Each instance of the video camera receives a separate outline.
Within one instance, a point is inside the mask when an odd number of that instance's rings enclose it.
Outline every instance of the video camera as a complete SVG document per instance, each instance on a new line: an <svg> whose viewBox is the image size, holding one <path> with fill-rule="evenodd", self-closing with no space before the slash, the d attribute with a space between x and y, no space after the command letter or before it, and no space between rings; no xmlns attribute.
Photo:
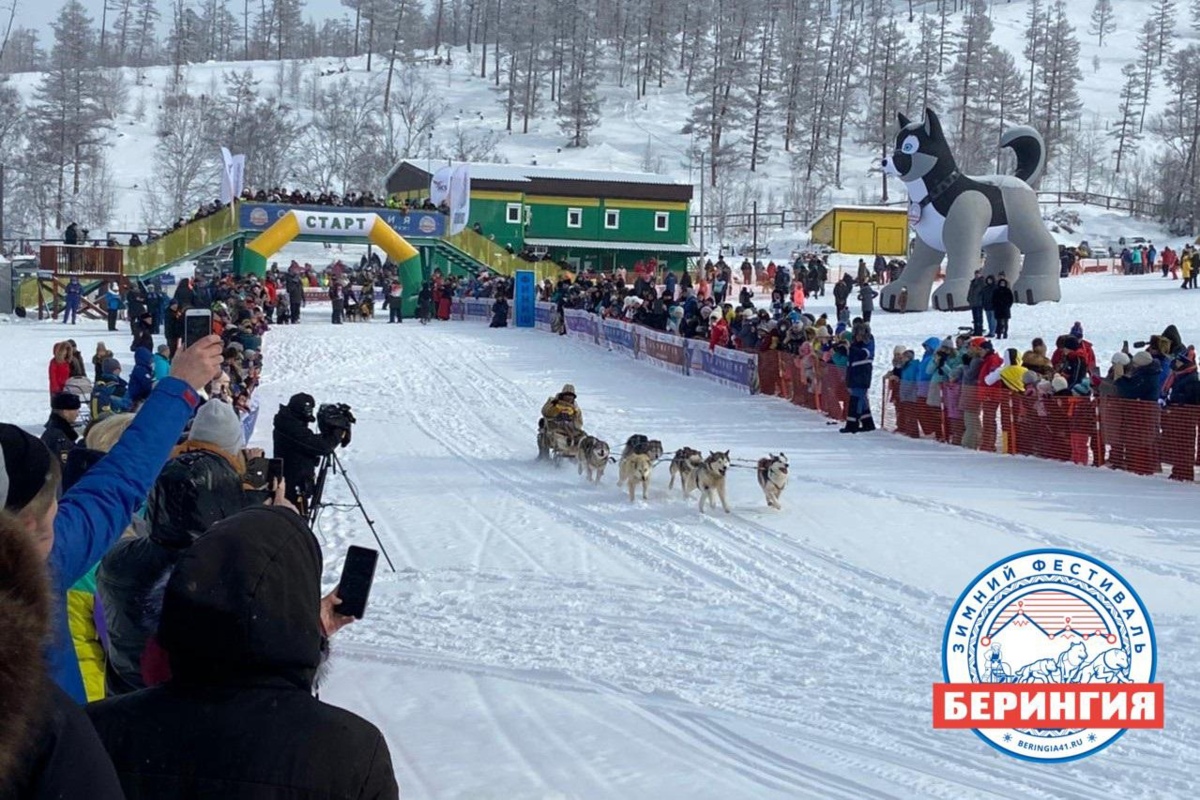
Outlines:
<svg viewBox="0 0 1200 800"><path fill-rule="evenodd" d="M349 404L339 403L337 404L322 404L319 408L317 414L317 422L320 433L327 438L337 440L341 447L347 447L351 440L351 430L356 421Z"/></svg>

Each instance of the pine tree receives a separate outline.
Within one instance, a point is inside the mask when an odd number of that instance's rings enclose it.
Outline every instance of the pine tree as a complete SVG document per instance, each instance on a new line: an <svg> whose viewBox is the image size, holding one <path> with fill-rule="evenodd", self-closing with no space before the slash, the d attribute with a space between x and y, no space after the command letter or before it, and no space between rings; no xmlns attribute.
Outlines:
<svg viewBox="0 0 1200 800"><path fill-rule="evenodd" d="M1066 14L1066 0L1056 0L1047 12L1047 41L1054 44L1046 48L1041 72L1034 96L1034 103L1040 123L1039 127L1046 142L1048 163L1077 122L1082 105L1078 93L1078 84L1082 77L1079 61L1080 46Z"/></svg>
<svg viewBox="0 0 1200 800"><path fill-rule="evenodd" d="M91 19L79 0L68 0L53 23L54 43L47 71L36 88L31 109L33 133L29 140L36 150L36 157L54 176L54 197L52 209L56 228L62 228L64 216L70 213L84 188L83 182L88 170L102 167L104 158L103 147L109 124L96 94L98 74L94 68L97 38ZM103 224L108 220L90 220L94 224Z"/></svg>
<svg viewBox="0 0 1200 800"><path fill-rule="evenodd" d="M1155 0L1151 15L1156 29L1157 37L1155 43L1155 50L1157 57L1156 66L1162 67L1166 55L1171 51L1177 15L1177 0Z"/></svg>
<svg viewBox="0 0 1200 800"><path fill-rule="evenodd" d="M1172 54L1164 72L1164 78L1171 91L1171 99L1155 126L1157 135L1166 143L1159 165L1159 174L1168 177L1160 182L1166 222L1174 228L1193 232L1200 229L1200 45L1193 44Z"/></svg>
<svg viewBox="0 0 1200 800"><path fill-rule="evenodd" d="M1191 27L1195 30L1200 31L1200 0L1192 0L1191 11Z"/></svg>
<svg viewBox="0 0 1200 800"><path fill-rule="evenodd" d="M160 14L157 8L157 0L136 0L136 32L137 45L134 56L134 66L145 66L156 49L156 30Z"/></svg>
<svg viewBox="0 0 1200 800"><path fill-rule="evenodd" d="M978 170L990 163L990 150L986 150L983 144L990 128L986 113L981 113L980 104L985 101L987 77L984 58L992 46L993 27L989 17L987 0L969 0L962 28L955 44L955 58L946 75L946 81L950 94L950 107L957 129L958 149L956 155L959 165L967 170Z"/></svg>
<svg viewBox="0 0 1200 800"><path fill-rule="evenodd" d="M1123 79L1118 108L1120 116L1109 134L1116 140L1116 161L1115 170L1119 175L1125 157L1140 139L1140 107L1143 101L1143 84L1141 67L1135 62L1130 62L1123 67L1122 72Z"/></svg>
<svg viewBox="0 0 1200 800"><path fill-rule="evenodd" d="M570 40L559 103L559 127L568 137L568 147L587 147L589 133L599 122L599 100L597 96L598 83L596 58L594 10L581 7L572 15Z"/></svg>
<svg viewBox="0 0 1200 800"><path fill-rule="evenodd" d="M1027 22L1025 36L1026 43L1023 53L1029 65L1028 96L1030 105L1028 115L1032 120L1035 115L1034 103L1035 89L1038 71L1044 54L1047 49L1048 39L1047 35L1048 19L1047 12L1042 0L1030 0L1026 14Z"/></svg>
<svg viewBox="0 0 1200 800"><path fill-rule="evenodd" d="M1140 66L1142 85L1140 93L1141 107L1138 122L1138 130L1139 134L1143 132L1145 126L1151 93L1153 88L1157 62L1155 42L1158 34L1157 24L1153 18L1148 18L1144 22L1138 37L1138 62Z"/></svg>
<svg viewBox="0 0 1200 800"><path fill-rule="evenodd" d="M1115 32L1116 24L1112 0L1096 0L1092 13L1089 34L1098 36L1098 46L1103 48L1105 35Z"/></svg>

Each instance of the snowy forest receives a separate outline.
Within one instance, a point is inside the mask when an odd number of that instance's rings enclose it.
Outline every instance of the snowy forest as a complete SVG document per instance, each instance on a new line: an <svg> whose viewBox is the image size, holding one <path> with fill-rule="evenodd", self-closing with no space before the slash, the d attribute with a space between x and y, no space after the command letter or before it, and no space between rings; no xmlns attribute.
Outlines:
<svg viewBox="0 0 1200 800"><path fill-rule="evenodd" d="M1107 193L1152 205L1172 229L1195 231L1200 212L1200 0L1137 1L1139 30L1119 26L1115 0L760 0L615 0L590 4L564 0L343 0L343 15L316 21L300 0L174 0L106 0L98 20L76 0L67 0L45 40L11 13L0 51L0 163L7 165L8 226L38 235L78 218L97 230L109 222L115 201L108 152L116 121L125 115L153 123L151 190L142 202L146 225L165 225L215 196L217 144L247 154L248 186L292 185L336 191L378 189L385 171L401 157L485 160L501 158L500 142L544 119L555 120L564 152L592 146L614 87L642 98L669 89L685 91L691 111L671 123L687 144L691 178L708 189L711 214L744 212L751 202L810 213L834 190L855 183L862 202L897 200L880 172L864 181L861 165L891 149L897 112L938 108L965 172L1008 169L997 142L1003 128L1028 122L1043 132L1050 152L1044 188ZM491 126L448 123L438 94L418 71L450 57L490 84ZM1119 39L1130 54L1103 106L1085 107L1078 89L1085 73L1100 71L1099 57L1086 64L1079 45ZM996 43L993 16L998 5L1024 7L1019 53ZM191 65L233 61L204 87L187 78ZM163 72L153 104L129 99L153 68ZM318 74L309 62L332 58L356 59L346 74ZM30 93L12 85L18 73L40 73ZM643 168L662 166L647 142ZM277 62L269 72L245 62Z"/></svg>

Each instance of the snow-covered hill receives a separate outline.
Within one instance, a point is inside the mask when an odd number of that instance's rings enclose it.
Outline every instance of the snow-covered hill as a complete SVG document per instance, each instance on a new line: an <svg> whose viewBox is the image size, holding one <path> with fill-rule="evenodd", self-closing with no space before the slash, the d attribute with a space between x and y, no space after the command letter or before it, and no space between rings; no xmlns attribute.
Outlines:
<svg viewBox="0 0 1200 800"><path fill-rule="evenodd" d="M544 99L526 134L518 117L512 133L506 130L505 92L498 90L491 63L486 78L479 77L481 53L477 45L471 54L463 47L452 48L449 63L419 57L404 70L402 81L422 84L436 104L432 134L407 143L408 156L453 158L467 138L482 141L495 136L494 155L509 162L625 170L649 169L699 184L703 137L687 133L689 116L702 98L685 92L685 78L669 69L661 89L652 80L639 100L628 74L620 88L607 46L601 47L600 116L586 148L567 148L551 103ZM1114 2L1114 29L1101 48L1088 30L1093 4L1082 0L1065 4L1080 43L1081 80L1078 89L1083 108L1079 129L1100 152L1097 167L1085 176L1080 165L1057 165L1043 189L1084 189L1121 195L1119 183L1112 181L1112 141L1108 133L1118 116L1122 67L1138 57L1137 33L1153 4L1148 0ZM108 136L108 162L117 198L106 227L129 230L153 222L145 201L153 185L158 107L174 73L170 66L124 71L130 97ZM387 61L376 56L371 73L366 71L366 57L288 62L203 63L190 65L183 71L183 84L192 95L221 92L223 74L249 70L260 83L260 92L279 95L304 123L309 120L313 86L332 87L343 81L382 89ZM803 177L794 173L792 157L777 140L753 174L741 166L707 194L707 211L742 212L756 199L761 212L796 207ZM881 192L876 149L847 138L840 185L821 186L808 205L815 208L835 202L875 202ZM1023 75L1029 71L1023 53L1029 0L1018 0L991 5L994 42L1011 53ZM918 40L921 14L937 15L937 3L917 3L915 22L908 22L906 4L896 4L898 24L911 42ZM1181 7L1172 44L1177 48L1198 41L1186 9ZM27 105L43 76L27 72L11 79ZM290 153L291 166L283 177L300 184L307 153L302 145ZM1150 98L1151 114L1163 109L1169 92L1160 74ZM1139 144L1142 154L1152 154L1160 145L1149 134ZM962 26L962 12L950 15L951 26ZM215 167L201 180L213 183ZM224 142L212 141L213 153Z"/></svg>

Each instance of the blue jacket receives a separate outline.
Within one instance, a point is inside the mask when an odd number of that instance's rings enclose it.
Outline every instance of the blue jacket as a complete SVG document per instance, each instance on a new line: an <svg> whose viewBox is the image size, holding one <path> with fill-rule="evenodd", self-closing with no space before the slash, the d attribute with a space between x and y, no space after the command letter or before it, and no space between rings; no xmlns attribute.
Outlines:
<svg viewBox="0 0 1200 800"><path fill-rule="evenodd" d="M98 419L102 414L125 412L131 410L132 402L129 396L128 385L122 378L105 372L95 384L93 388L91 403L91 414L93 419Z"/></svg>
<svg viewBox="0 0 1200 800"><path fill-rule="evenodd" d="M131 373L127 395L132 405L136 404L149 396L153 387L154 377L154 355L148 348L140 347L135 351L135 367Z"/></svg>
<svg viewBox="0 0 1200 800"><path fill-rule="evenodd" d="M55 540L47 562L52 578L54 612L53 637L46 654L52 678L73 699L82 704L86 699L77 659L67 622L66 607L67 590L89 571L118 539L129 524L136 509L144 500L199 402L199 397L183 380L168 377L152 394L139 414L115 446L62 496L54 523Z"/></svg>
<svg viewBox="0 0 1200 800"><path fill-rule="evenodd" d="M846 381L848 389L866 389L870 388L872 377L872 364L873 358L868 344L856 341L852 341L849 348L849 362Z"/></svg>
<svg viewBox="0 0 1200 800"><path fill-rule="evenodd" d="M105 294L106 309L110 311L119 310L121 303L121 298L118 292L110 290Z"/></svg>
<svg viewBox="0 0 1200 800"><path fill-rule="evenodd" d="M153 379L156 383L169 376L171 366L170 361L159 353L155 353L153 360Z"/></svg>
<svg viewBox="0 0 1200 800"><path fill-rule="evenodd" d="M901 401L908 402L914 401L918 399L917 389L921 372L921 362L914 358L906 364L904 366L900 374L900 383L899 392Z"/></svg>
<svg viewBox="0 0 1200 800"><path fill-rule="evenodd" d="M78 280L73 279L67 285L65 293L66 300L69 305L79 305L82 297L82 287Z"/></svg>
<svg viewBox="0 0 1200 800"><path fill-rule="evenodd" d="M1116 380L1115 385L1118 396L1124 399L1156 402L1160 393L1159 374L1155 366L1137 368L1132 375L1126 375Z"/></svg>
<svg viewBox="0 0 1200 800"><path fill-rule="evenodd" d="M918 386L917 391L918 397L923 398L928 396L933 369L934 356L942 341L936 337L929 337L923 344L924 352L919 363L919 372L916 378Z"/></svg>

